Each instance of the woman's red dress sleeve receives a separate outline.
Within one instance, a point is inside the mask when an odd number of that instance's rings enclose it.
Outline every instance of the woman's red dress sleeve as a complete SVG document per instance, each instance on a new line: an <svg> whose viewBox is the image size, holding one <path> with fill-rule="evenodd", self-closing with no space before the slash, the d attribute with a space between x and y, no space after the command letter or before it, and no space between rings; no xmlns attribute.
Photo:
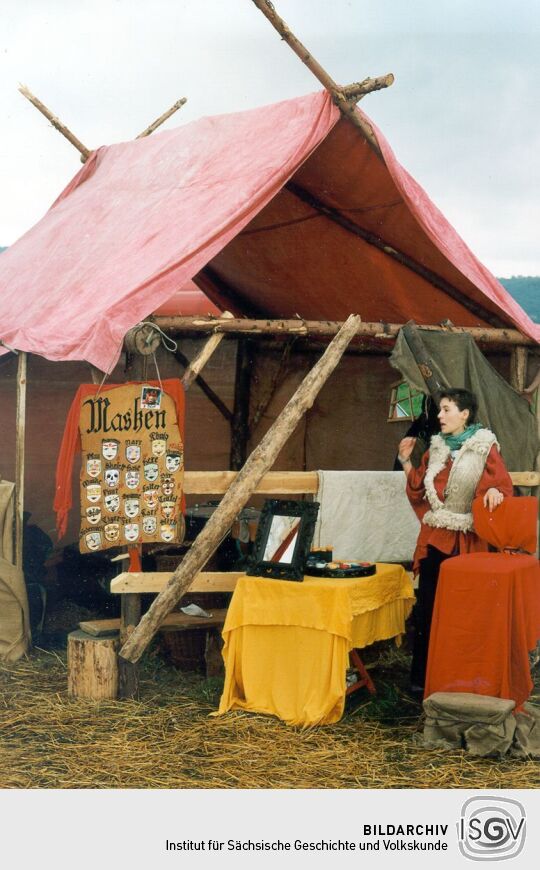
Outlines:
<svg viewBox="0 0 540 870"><path fill-rule="evenodd" d="M506 497L513 496L513 485L509 474L502 458L496 445L493 445L488 455L482 476L476 488L475 497L482 496L492 487L497 489Z"/></svg>
<svg viewBox="0 0 540 870"><path fill-rule="evenodd" d="M425 490L424 481L429 459L429 450L423 454L419 467L411 469L407 478L406 491L407 496L412 507L420 521L429 508L429 504L425 497Z"/></svg>

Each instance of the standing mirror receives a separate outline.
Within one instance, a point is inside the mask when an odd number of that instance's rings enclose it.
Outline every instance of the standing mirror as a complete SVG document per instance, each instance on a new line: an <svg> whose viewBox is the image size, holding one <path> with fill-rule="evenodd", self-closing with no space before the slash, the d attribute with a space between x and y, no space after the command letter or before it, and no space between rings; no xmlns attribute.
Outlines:
<svg viewBox="0 0 540 870"><path fill-rule="evenodd" d="M303 580L305 563L312 543L319 506L318 502L304 502L285 500L267 499L264 504L258 526L254 550L247 573L251 576L259 576L298 581Z"/></svg>

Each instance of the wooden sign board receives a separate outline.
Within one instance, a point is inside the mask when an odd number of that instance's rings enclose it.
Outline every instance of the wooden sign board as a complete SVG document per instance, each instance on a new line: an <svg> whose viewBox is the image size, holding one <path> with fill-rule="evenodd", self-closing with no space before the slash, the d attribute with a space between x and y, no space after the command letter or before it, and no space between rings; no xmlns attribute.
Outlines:
<svg viewBox="0 0 540 870"><path fill-rule="evenodd" d="M80 481L81 524L80 535L80 551L84 553L100 551L108 548L141 543L173 543L179 541L184 462L184 452L174 400L160 388L136 384L125 384L89 397L82 403L79 426L82 457Z"/></svg>

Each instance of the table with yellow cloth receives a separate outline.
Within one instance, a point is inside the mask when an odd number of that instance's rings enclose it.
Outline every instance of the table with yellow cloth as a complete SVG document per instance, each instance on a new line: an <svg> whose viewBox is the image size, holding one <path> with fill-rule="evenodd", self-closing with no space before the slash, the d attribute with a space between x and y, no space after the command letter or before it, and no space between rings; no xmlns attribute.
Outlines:
<svg viewBox="0 0 540 870"><path fill-rule="evenodd" d="M400 565L378 564L375 576L350 579L330 579L305 576L303 583L244 576L239 578L227 615L223 631L224 644L225 684L217 715L232 709L240 709L275 715L289 724L307 726L337 722L342 716L345 700L348 653L352 648L362 648L376 641L397 637L403 633L405 622L414 602L413 583Z"/></svg>

